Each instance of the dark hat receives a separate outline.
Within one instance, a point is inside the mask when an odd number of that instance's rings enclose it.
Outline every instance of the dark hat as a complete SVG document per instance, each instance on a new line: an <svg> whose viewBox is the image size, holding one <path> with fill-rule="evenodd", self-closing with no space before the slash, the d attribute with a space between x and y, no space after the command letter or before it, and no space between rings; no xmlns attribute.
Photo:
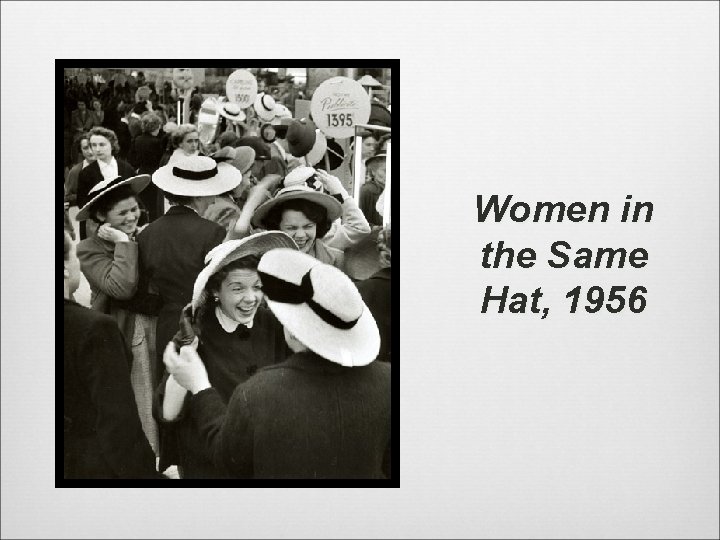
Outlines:
<svg viewBox="0 0 720 540"><path fill-rule="evenodd" d="M268 144L265 143L260 137L254 136L244 136L239 139L236 144L235 147L246 146L252 147L255 152L255 160L269 160L271 157L271 150Z"/></svg>
<svg viewBox="0 0 720 540"><path fill-rule="evenodd" d="M136 103L133 108L133 112L139 115L140 115L147 111L147 102L145 101L141 101L137 103Z"/></svg>
<svg viewBox="0 0 720 540"><path fill-rule="evenodd" d="M316 137L315 130L308 124L296 120L291 122L288 128L286 136L289 152L296 157L302 157L308 154L313 147Z"/></svg>
<svg viewBox="0 0 720 540"><path fill-rule="evenodd" d="M374 125L378 125L387 127L391 127L391 113L386 107L381 104L376 102L371 102L371 109L368 124Z"/></svg>

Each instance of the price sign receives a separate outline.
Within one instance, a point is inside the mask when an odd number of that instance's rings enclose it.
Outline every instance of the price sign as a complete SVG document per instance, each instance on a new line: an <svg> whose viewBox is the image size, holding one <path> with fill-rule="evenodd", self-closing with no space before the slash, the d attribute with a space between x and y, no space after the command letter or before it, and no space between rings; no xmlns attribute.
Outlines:
<svg viewBox="0 0 720 540"><path fill-rule="evenodd" d="M356 124L366 124L370 115L370 100L368 95L361 85L355 80L345 77L334 77L325 81L316 89L311 102L311 111L313 121L326 136L336 139L344 139L354 136L354 128Z"/></svg>
<svg viewBox="0 0 720 540"><path fill-rule="evenodd" d="M226 95L229 101L236 103L242 108L246 108L252 106L255 101L257 94L257 81L253 74L246 70L235 70L228 78L226 84Z"/></svg>

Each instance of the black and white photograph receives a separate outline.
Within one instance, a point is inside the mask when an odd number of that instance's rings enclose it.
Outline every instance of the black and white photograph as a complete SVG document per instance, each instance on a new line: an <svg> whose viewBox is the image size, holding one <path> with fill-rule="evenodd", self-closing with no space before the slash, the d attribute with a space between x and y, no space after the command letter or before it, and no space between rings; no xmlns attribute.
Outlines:
<svg viewBox="0 0 720 540"><path fill-rule="evenodd" d="M63 465L56 469L59 487L78 480L229 480L278 479L323 480L392 479L392 282L391 259L392 63L375 62L375 68L267 67L240 68L149 66L139 59L117 68L95 68L87 61L58 60L63 146L62 163L64 297L63 301L62 432L55 433Z"/></svg>

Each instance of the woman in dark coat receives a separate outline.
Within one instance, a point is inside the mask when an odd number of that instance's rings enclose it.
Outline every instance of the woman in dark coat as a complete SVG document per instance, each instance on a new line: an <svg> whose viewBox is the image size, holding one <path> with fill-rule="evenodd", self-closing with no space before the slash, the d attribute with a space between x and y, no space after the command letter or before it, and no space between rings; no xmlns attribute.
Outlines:
<svg viewBox="0 0 720 540"><path fill-rule="evenodd" d="M217 390L212 387L200 357L192 346L183 346L178 354L172 344L166 348L164 362L178 383L191 392L190 412L209 455L234 478L381 478L390 476L390 365L375 361L381 341L375 321L349 278L339 270L299 251L276 249L266 252L257 268L269 307L284 327L286 341L294 353L284 362L263 368L236 389L226 407Z"/></svg>
<svg viewBox="0 0 720 540"><path fill-rule="evenodd" d="M260 368L283 361L288 355L282 327L270 310L262 305L264 297L257 271L260 256L268 250L280 247L298 249L293 241L282 232L264 232L240 240L224 242L208 255L209 261L195 282L191 313L188 322L195 327L194 334L198 336L197 348L202 357L212 383L218 390L224 402L228 402L237 385L244 382ZM191 418L183 406L187 391L177 384L171 375L166 374L156 391L155 416L166 428L174 431L177 438L177 455L170 451L171 437L167 437L161 464L162 470L170 465L169 461L176 461L182 478L227 478L226 473L214 466L204 451L203 442L198 436Z"/></svg>
<svg viewBox="0 0 720 540"><path fill-rule="evenodd" d="M64 395L64 479L140 478L160 478L155 469L155 457L142 429L130 380L131 357L118 326L113 318L81 306L69 299L78 286L80 273L79 264L67 232L64 232L64 352L63 357Z"/></svg>
<svg viewBox="0 0 720 540"><path fill-rule="evenodd" d="M120 149L117 136L113 131L100 127L94 127L88 133L91 148L95 156L96 160L80 171L77 184L76 199L77 207L82 208L88 201L88 194L93 187L104 180L113 180L118 177L129 178L135 175L135 170L130 164L123 160L115 157ZM86 223L80 223L80 240L87 238L93 231L86 231Z"/></svg>
<svg viewBox="0 0 720 540"><path fill-rule="evenodd" d="M140 119L142 133L132 141L128 158L132 166L136 168L138 174L147 174L151 175L159 168L164 152L164 140L158 136L162 125L159 116L152 112L145 112ZM141 193L140 198L148 213L148 220L152 222L164 213L164 200L161 192L153 183L151 185Z"/></svg>

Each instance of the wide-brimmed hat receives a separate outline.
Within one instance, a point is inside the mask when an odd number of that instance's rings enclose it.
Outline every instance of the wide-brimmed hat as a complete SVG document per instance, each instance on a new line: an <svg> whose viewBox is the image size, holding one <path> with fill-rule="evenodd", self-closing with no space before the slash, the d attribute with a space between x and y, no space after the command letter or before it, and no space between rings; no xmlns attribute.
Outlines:
<svg viewBox="0 0 720 540"><path fill-rule="evenodd" d="M187 156L171 164L166 165L158 169L152 176L152 182L163 191L176 195L194 197L219 195L237 187L242 182L242 175L238 169L228 163L217 162L212 158L204 156Z"/></svg>
<svg viewBox="0 0 720 540"><path fill-rule="evenodd" d="M230 163L238 169L242 173L247 172L252 166L255 160L255 152L253 148L248 146L235 147L235 157Z"/></svg>
<svg viewBox="0 0 720 540"><path fill-rule="evenodd" d="M273 97L265 93L259 93L256 97L254 104L254 108L258 117L264 121L269 122L275 117L275 111L276 103Z"/></svg>
<svg viewBox="0 0 720 540"><path fill-rule="evenodd" d="M234 122L242 122L246 120L246 115L238 104L233 102L223 102L219 104L218 109L219 114L223 117Z"/></svg>
<svg viewBox="0 0 720 540"><path fill-rule="evenodd" d="M79 211L76 217L77 221L82 221L91 217L90 212L94 204L111 192L122 186L128 185L132 190L136 194L145 189L149 184L151 179L149 175L144 174L128 178L118 177L112 180L103 180L92 187L88 194L91 198Z"/></svg>
<svg viewBox="0 0 720 540"><path fill-rule="evenodd" d="M327 140L323 133L319 129L315 129L315 141L312 147L305 157L310 166L314 166L322 161L328 149Z"/></svg>
<svg viewBox="0 0 720 540"><path fill-rule="evenodd" d="M260 205L255 211L251 219L251 224L256 227L263 226L263 222L268 213L276 206L292 199L303 199L319 205L326 209L328 220L332 222L339 218L342 214L342 207L339 201L335 198L329 195L315 190L303 184L283 188L278 191L274 198Z"/></svg>
<svg viewBox="0 0 720 540"><path fill-rule="evenodd" d="M295 120L290 123L285 137L288 144L288 149L291 154L296 157L301 157L305 156L311 151L316 140L316 132L309 124Z"/></svg>
<svg viewBox="0 0 720 540"><path fill-rule="evenodd" d="M206 265L195 280L192 299L192 311L194 315L200 306L204 305L207 300L206 285L211 276L230 263L249 255L261 256L271 249L282 248L297 250L298 248L294 241L286 234L280 231L265 231L237 240L232 240L221 243L209 252L204 259Z"/></svg>
<svg viewBox="0 0 720 540"><path fill-rule="evenodd" d="M348 367L364 366L374 361L380 350L380 337L376 322L357 289L348 276L338 269L302 252L285 249L276 249L263 254L258 267L258 271L269 308L284 327L298 340L315 353L332 362Z"/></svg>

